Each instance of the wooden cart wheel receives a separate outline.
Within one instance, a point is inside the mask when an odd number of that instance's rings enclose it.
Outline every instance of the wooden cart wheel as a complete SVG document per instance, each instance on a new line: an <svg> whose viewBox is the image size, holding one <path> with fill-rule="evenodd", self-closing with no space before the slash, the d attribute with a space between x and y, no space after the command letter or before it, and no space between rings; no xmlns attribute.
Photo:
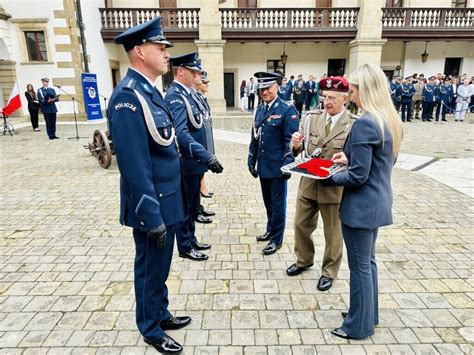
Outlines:
<svg viewBox="0 0 474 355"><path fill-rule="evenodd" d="M112 158L112 154L109 142L107 137L103 132L99 130L95 130L93 136L93 143L94 149L93 153L98 161L100 166L106 169L111 165Z"/></svg>

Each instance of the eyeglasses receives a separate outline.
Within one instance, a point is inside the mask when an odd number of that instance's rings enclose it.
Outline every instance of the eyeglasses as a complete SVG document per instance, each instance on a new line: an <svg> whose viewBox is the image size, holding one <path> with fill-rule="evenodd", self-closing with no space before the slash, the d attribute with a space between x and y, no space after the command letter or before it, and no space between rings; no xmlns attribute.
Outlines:
<svg viewBox="0 0 474 355"><path fill-rule="evenodd" d="M336 101L337 99L341 97L342 96L327 96L323 95L322 97L321 95L321 98L323 101L332 102Z"/></svg>

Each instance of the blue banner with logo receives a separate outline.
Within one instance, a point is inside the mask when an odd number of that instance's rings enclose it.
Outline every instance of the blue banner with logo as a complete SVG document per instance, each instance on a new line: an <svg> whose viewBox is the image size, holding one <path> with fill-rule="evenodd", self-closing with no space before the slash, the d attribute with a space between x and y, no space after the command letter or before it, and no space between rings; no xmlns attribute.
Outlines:
<svg viewBox="0 0 474 355"><path fill-rule="evenodd" d="M82 79L82 83L84 102L85 108L87 115L87 119L90 120L100 119L103 117L101 108L100 104L99 95L97 84L97 78L96 74L88 73L82 73L81 77Z"/></svg>

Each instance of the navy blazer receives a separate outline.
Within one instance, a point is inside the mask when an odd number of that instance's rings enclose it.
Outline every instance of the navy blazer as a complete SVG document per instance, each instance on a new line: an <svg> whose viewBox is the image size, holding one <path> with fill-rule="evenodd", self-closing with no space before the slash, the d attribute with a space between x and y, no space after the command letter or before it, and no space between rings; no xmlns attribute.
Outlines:
<svg viewBox="0 0 474 355"><path fill-rule="evenodd" d="M208 150L207 143L206 132L204 124L200 129L196 129L189 120L187 110L181 94L189 101L194 116L201 120L203 119L202 114L198 106L192 97L182 86L174 81L169 88L165 97L166 103L172 113L178 141L179 149L183 159L183 171L184 175L196 175L205 173L208 169L206 163L212 156Z"/></svg>
<svg viewBox="0 0 474 355"><path fill-rule="evenodd" d="M159 145L151 136L146 125L141 104L134 90L138 91L145 99L150 109L156 127L160 135L164 138L171 137L172 122L170 113L160 93L141 75L133 70L129 69L126 75L115 89L110 99L107 111L111 137L114 144L118 166L121 174L120 185L120 195L121 201L120 222L125 225L145 231L149 231L164 223L171 226L184 218L184 202L182 192L182 186L181 165L176 143L176 139L168 146Z"/></svg>
<svg viewBox="0 0 474 355"><path fill-rule="evenodd" d="M380 130L370 113L364 113L353 125L344 147L344 152L348 160L348 169L335 174L324 182L325 185L344 186L343 194L340 209L340 219L343 224L355 228L373 229L386 225L392 224L392 201L391 175L395 159L392 155L392 138L388 130L384 132L385 140L383 144Z"/></svg>
<svg viewBox="0 0 474 355"><path fill-rule="evenodd" d="M57 113L58 111L55 102L59 101L58 100L55 90L52 88L42 86L44 87L39 88L37 92L38 101L39 101L41 107L41 111L44 113ZM51 102L47 101L51 98L55 98L55 101Z"/></svg>
<svg viewBox="0 0 474 355"><path fill-rule="evenodd" d="M299 127L298 114L295 107L289 104L277 97L275 101L266 114L264 104L257 107L254 122L254 128L252 128L252 135L249 149L248 162L248 166L253 167L257 164L257 170L260 178L277 178L281 176L281 167L294 161L294 158L289 150L289 144L293 133L298 131ZM255 130L261 134L255 138Z"/></svg>

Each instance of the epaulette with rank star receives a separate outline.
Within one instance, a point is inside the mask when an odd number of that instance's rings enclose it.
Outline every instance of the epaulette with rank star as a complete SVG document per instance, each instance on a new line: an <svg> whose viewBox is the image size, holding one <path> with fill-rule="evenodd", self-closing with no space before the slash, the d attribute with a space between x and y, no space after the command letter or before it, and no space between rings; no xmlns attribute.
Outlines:
<svg viewBox="0 0 474 355"><path fill-rule="evenodd" d="M124 86L123 85L123 89L130 90L134 91L137 82L136 81L135 79L131 78L129 78L126 82Z"/></svg>

